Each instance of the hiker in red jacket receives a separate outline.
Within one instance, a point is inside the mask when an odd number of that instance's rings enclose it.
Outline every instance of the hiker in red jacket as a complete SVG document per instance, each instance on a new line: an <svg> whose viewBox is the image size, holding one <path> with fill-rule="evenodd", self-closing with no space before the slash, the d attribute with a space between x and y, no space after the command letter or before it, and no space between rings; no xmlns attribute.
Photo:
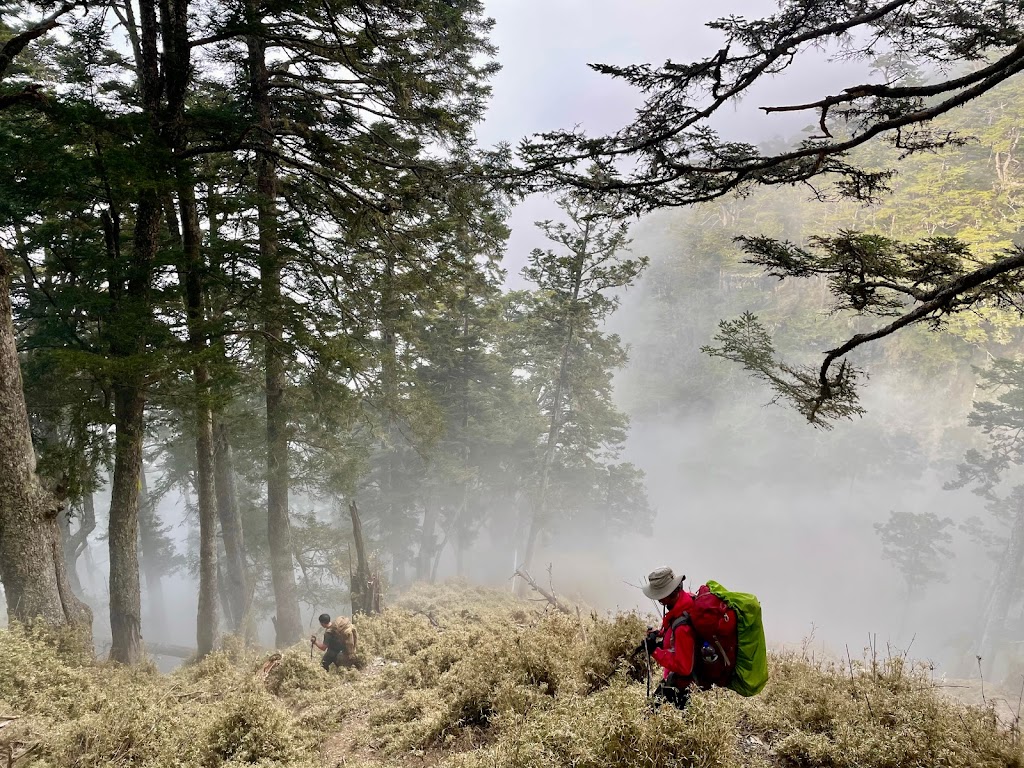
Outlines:
<svg viewBox="0 0 1024 768"><path fill-rule="evenodd" d="M670 567L654 570L648 577L648 583L641 589L646 596L659 602L667 609L663 619L661 629L649 631L643 647L663 669L663 679L655 693L656 697L667 701L681 708L685 707L689 697L689 687L694 681L696 640L688 619L689 613L694 603L693 595L681 587L686 575L676 576Z"/></svg>
<svg viewBox="0 0 1024 768"><path fill-rule="evenodd" d="M729 685L736 648L734 630L730 632L730 624L735 625L735 613L703 586L694 595L681 588L685 575L676 576L671 568L664 567L653 571L643 589L645 595L660 602L666 609L660 630L650 630L642 646L664 670L663 679L654 695L683 709L688 701L691 684L703 689Z"/></svg>

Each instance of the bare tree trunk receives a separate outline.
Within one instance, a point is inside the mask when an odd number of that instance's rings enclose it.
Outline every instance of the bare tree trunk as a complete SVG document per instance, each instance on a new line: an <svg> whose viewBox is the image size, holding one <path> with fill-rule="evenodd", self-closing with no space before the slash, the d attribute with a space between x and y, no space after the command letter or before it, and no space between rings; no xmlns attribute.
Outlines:
<svg viewBox="0 0 1024 768"><path fill-rule="evenodd" d="M1024 563L1024 505L1018 509L1005 549L995 576L986 609L978 653L982 658L986 674L991 674L998 653L1000 641L1004 640L1007 615L1019 591L1022 561Z"/></svg>
<svg viewBox="0 0 1024 768"><path fill-rule="evenodd" d="M11 266L4 251L0 248L0 579L5 589L9 617L24 622L39 620L51 625L74 624L91 633L92 611L73 594L66 572L57 516L61 511L59 502L44 489L35 473L36 463L25 402L9 293Z"/></svg>
<svg viewBox="0 0 1024 768"><path fill-rule="evenodd" d="M141 606L138 548L139 475L142 470L143 428L145 397L139 377L134 376L132 381L120 383L114 386L115 444L115 464L111 495L108 539L110 571L110 621L112 640L110 659L127 664L137 663L142 657Z"/></svg>
<svg viewBox="0 0 1024 768"><path fill-rule="evenodd" d="M248 577L246 571L244 541L236 490L229 430L226 422L214 415L214 475L218 514L224 547L223 561L226 596L226 612L231 622L232 630L238 632L245 610Z"/></svg>
<svg viewBox="0 0 1024 768"><path fill-rule="evenodd" d="M364 541L361 521L355 500L350 500L348 504L353 531L353 539L357 557L356 570L351 576L352 610L353 616L358 613L371 614L380 612L378 585L376 575L371 571Z"/></svg>
<svg viewBox="0 0 1024 768"><path fill-rule="evenodd" d="M214 455L213 422L209 391L210 377L204 358L207 347L207 341L203 314L202 257L200 245L200 227L194 188L188 179L179 182L179 208L181 219L185 266L185 292L190 352L194 355L193 372L195 391L195 415L200 554L197 629L197 650L200 658L212 651L217 633L217 545L216 541L217 509L214 482Z"/></svg>
<svg viewBox="0 0 1024 768"><path fill-rule="evenodd" d="M559 600L552 591L546 590L535 581L525 569L520 568L516 571L515 575L519 577L535 591L539 593L551 606L560 612L571 615L572 613L571 609Z"/></svg>
<svg viewBox="0 0 1024 768"><path fill-rule="evenodd" d="M247 39L251 99L257 114L262 146L256 150L256 191L262 307L264 326L266 378L268 530L272 580L276 606L276 646L281 647L297 643L302 632L296 589L290 527L288 493L289 489L288 421L285 399L285 356L283 336L281 274L282 266L278 247L277 178L274 158L272 153L273 129L265 41L257 35L250 35ZM253 29L259 29L259 13L254 0L247 0L246 10Z"/></svg>

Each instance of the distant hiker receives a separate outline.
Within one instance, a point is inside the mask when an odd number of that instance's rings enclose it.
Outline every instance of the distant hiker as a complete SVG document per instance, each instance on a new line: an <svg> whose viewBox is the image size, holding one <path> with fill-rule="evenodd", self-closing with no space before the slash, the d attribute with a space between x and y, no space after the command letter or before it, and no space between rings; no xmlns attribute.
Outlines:
<svg viewBox="0 0 1024 768"><path fill-rule="evenodd" d="M348 618L340 616L332 621L329 614L324 613L319 616L319 623L324 629L324 643L318 642L315 633L311 638L311 643L321 651L325 651L321 664L324 669L329 671L332 664L336 664L340 667L351 667L356 665L355 655L357 647L357 636L356 629Z"/></svg>
<svg viewBox="0 0 1024 768"><path fill-rule="evenodd" d="M651 572L642 591L648 597L661 603L666 609L660 630L651 629L636 651L646 651L663 669L663 678L655 692L656 699L667 701L682 709L689 700L691 684L705 690L714 686L730 688L747 697L761 691L767 681L767 655L759 603L753 595L728 591L712 580L693 594L683 589L684 575L676 576L671 568L663 567Z"/></svg>

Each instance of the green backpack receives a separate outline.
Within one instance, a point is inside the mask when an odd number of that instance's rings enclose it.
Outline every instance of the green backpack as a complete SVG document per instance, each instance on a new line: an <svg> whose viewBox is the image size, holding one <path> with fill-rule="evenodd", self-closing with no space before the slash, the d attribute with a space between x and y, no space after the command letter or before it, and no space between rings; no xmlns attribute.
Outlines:
<svg viewBox="0 0 1024 768"><path fill-rule="evenodd" d="M735 611L738 643L733 675L728 687L743 696L753 696L763 689L768 680L767 650L761 612L761 606L756 596L746 593L728 591L717 582L709 580L706 585L712 593Z"/></svg>

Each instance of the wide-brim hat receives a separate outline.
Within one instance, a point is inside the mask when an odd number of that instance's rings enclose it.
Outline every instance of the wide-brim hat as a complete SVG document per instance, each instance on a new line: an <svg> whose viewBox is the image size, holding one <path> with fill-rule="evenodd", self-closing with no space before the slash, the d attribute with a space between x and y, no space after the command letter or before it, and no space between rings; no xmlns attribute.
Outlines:
<svg viewBox="0 0 1024 768"><path fill-rule="evenodd" d="M670 567L662 567L653 571L648 575L647 584L642 587L643 594L654 600L660 600L670 595L685 579L685 575L676 576Z"/></svg>

